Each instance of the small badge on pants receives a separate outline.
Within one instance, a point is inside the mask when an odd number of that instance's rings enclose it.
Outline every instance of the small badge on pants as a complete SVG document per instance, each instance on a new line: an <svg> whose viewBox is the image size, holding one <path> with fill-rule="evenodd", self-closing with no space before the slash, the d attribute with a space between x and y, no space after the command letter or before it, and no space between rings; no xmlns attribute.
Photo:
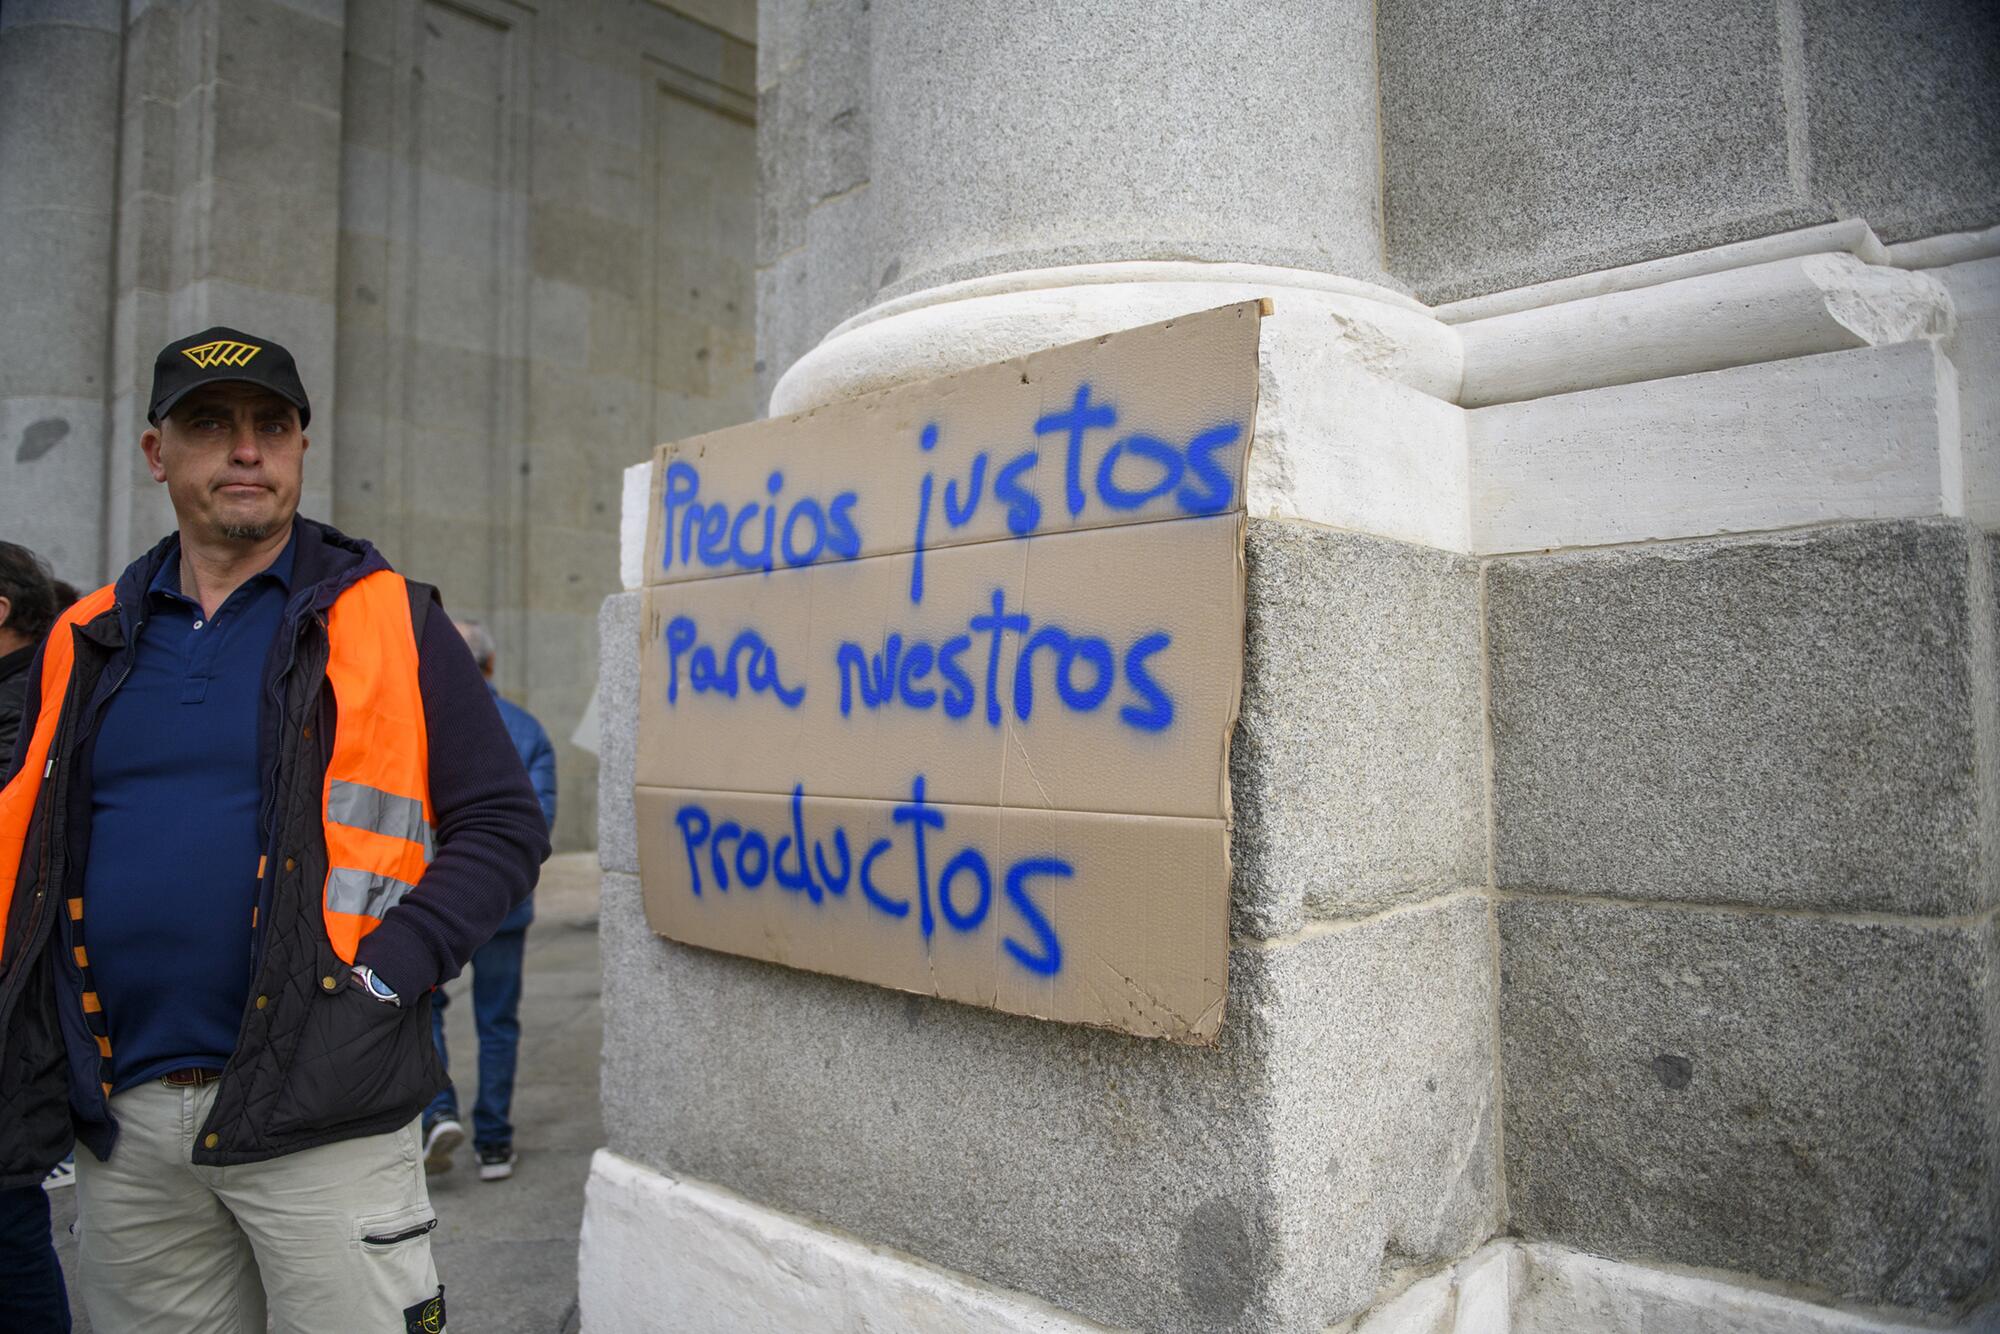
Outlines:
<svg viewBox="0 0 2000 1334"><path fill-rule="evenodd" d="M404 1309L405 1334L443 1334L446 1328L443 1289L441 1284L436 1295Z"/></svg>

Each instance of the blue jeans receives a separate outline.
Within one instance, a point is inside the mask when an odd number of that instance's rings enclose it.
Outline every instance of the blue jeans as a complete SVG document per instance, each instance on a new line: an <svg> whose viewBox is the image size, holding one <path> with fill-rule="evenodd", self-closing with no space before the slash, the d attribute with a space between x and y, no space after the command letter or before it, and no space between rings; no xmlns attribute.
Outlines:
<svg viewBox="0 0 2000 1334"><path fill-rule="evenodd" d="M70 1311L62 1271L53 1245L47 1195L40 1184L0 1191L0 1328L15 1334L67 1334L71 1329Z"/></svg>
<svg viewBox="0 0 2000 1334"><path fill-rule="evenodd" d="M473 1139L476 1147L510 1147L514 1131L509 1119L520 1031L518 1013L521 994L526 929L498 933L474 953L471 959L473 1005L479 1046L479 1091L473 1110ZM426 1111L425 1126L443 1117L458 1118L457 1090L450 1082ZM449 1071L443 1015L449 1000L441 989L433 994L433 1031L440 1058Z"/></svg>

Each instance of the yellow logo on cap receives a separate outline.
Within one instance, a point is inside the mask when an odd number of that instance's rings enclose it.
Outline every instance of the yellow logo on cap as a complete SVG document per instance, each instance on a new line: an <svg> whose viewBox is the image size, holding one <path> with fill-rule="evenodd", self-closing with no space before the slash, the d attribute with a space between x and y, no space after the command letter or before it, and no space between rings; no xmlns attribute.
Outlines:
<svg viewBox="0 0 2000 1334"><path fill-rule="evenodd" d="M221 340L182 350L183 354L199 367L206 369L218 366L240 367L245 365L263 350L260 346L234 341Z"/></svg>

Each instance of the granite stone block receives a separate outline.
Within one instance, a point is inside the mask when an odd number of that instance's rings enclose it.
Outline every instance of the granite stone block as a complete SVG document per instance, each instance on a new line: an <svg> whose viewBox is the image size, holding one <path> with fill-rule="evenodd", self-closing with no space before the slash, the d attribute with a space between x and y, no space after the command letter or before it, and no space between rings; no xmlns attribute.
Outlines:
<svg viewBox="0 0 2000 1334"><path fill-rule="evenodd" d="M1383 0L1378 12L1385 231L1389 268L1428 301L1440 302L1801 226L1830 217L1795 185L1787 119L1781 6L1706 0L1670 5L1624 0L1589 6L1549 5L1536 0Z"/></svg>
<svg viewBox="0 0 2000 1334"><path fill-rule="evenodd" d="M122 140L118 146L118 176L121 199L130 201L145 194L168 195L177 189L177 110L174 104L149 97L129 101L123 109ZM128 61L134 57L128 48Z"/></svg>
<svg viewBox="0 0 2000 1334"><path fill-rule="evenodd" d="M1981 768L1991 768L1991 717L1975 703L1991 685L1991 604L1971 595L1974 538L1961 523L1933 520L1836 525L1794 534L1501 560L1489 564L1487 598L1494 751L1496 873L1500 887L1622 897L1951 915L1994 903L1995 876L1981 817Z"/></svg>
<svg viewBox="0 0 2000 1334"><path fill-rule="evenodd" d="M1478 572L1474 562L1430 549L1296 522L1252 520L1246 547L1248 601L1243 704L1231 752L1235 932L1264 937L1295 931L1307 918L1355 915L1485 881L1484 767L1481 711Z"/></svg>
<svg viewBox="0 0 2000 1334"><path fill-rule="evenodd" d="M1989 226L2000 218L2000 9L1956 0L1907 0L1891 7L1860 0L1802 0L1802 20L1813 189L1840 217L1863 217L1887 243Z"/></svg>
<svg viewBox="0 0 2000 1334"><path fill-rule="evenodd" d="M2000 1206L1994 929L1990 915L1977 924L1862 923L1799 915L1518 898L1500 907L1506 1171L1511 1222L1520 1233L1615 1257L1721 1268L1809 1286L1839 1298L1949 1312L1968 1301L1995 1275Z"/></svg>
<svg viewBox="0 0 2000 1334"><path fill-rule="evenodd" d="M111 211L91 212L61 208L0 210L8 241L0 251L0 288L19 310L36 312L35 337L11 340L8 357L0 358L0 396L86 397L101 392L104 378L101 361L92 359L104 341L103 321L83 297L104 295L110 286L101 265L112 244L114 221ZM32 449L20 461L32 460Z"/></svg>
<svg viewBox="0 0 2000 1334"><path fill-rule="evenodd" d="M531 139L531 191L538 198L562 200L588 199L594 211L612 220L656 227L687 202L680 198L681 181L715 165L710 160L711 143L684 143L668 113L682 109L693 119L713 115L708 109L653 89L654 97L646 106L652 120L646 131L654 151L650 159L547 118L533 117L524 128ZM483 179L512 203L520 187L509 162L503 161L465 172L466 179Z"/></svg>
<svg viewBox="0 0 2000 1334"><path fill-rule="evenodd" d="M638 733L639 645L642 593L635 590L606 597L598 617L598 707L599 729L597 825L599 865L607 871L637 875L638 863L633 797Z"/></svg>
<svg viewBox="0 0 2000 1334"><path fill-rule="evenodd" d="M601 908L606 990L622 999L605 1017L604 1110L610 1149L656 1169L689 1175L1118 1327L1156 1331L1314 1331L1369 1302L1386 1255L1411 1264L1468 1251L1497 1225L1490 920L1484 898L1463 895L1271 948L1243 947L1232 954L1229 1011L1218 1045L1206 1050L999 1014L673 944L646 929L636 877L606 874Z"/></svg>
<svg viewBox="0 0 2000 1334"><path fill-rule="evenodd" d="M639 150L644 143L643 106L652 91L655 79L642 77L628 50L619 58L603 59L553 43L533 43L530 54L538 93L532 114L577 134L626 151ZM487 105L490 116L500 110L493 103L504 94L505 67L501 50L484 38L471 38L469 28L466 41L434 45L435 57L447 64L444 73L427 73L426 86L440 86L468 102ZM676 77L665 69L656 77L662 82ZM636 45L644 40L632 35L626 39ZM712 86L712 78L700 80L703 86ZM683 67L677 58L672 67Z"/></svg>
<svg viewBox="0 0 2000 1334"><path fill-rule="evenodd" d="M570 282L587 287L629 292L642 289L649 237L637 226L616 222L584 209L537 198L529 213L529 248L535 275Z"/></svg>
<svg viewBox="0 0 2000 1334"><path fill-rule="evenodd" d="M117 154L119 40L116 34L86 26L49 22L11 24L0 31L0 105L10 113L0 121L0 212L49 205L108 210ZM62 106L61 115L36 114L41 107Z"/></svg>
<svg viewBox="0 0 2000 1334"><path fill-rule="evenodd" d="M210 205L198 208L188 203L182 210L182 229L176 232L175 276L191 280L218 279L280 295L324 301L330 307L337 297L338 190L331 188L323 192L273 192L266 186L216 179L209 186ZM320 146L337 157L336 138Z"/></svg>

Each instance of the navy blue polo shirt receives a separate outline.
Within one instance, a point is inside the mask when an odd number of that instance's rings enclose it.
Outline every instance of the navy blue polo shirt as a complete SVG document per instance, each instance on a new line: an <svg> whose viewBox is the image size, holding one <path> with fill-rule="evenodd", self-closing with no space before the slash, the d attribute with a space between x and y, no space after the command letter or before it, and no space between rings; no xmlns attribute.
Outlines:
<svg viewBox="0 0 2000 1334"><path fill-rule="evenodd" d="M289 595L296 535L271 567L242 584L210 617L180 590L178 549L169 554L147 591L144 618L129 674L111 697L97 733L92 758L92 818L80 933L110 1038L113 1092L186 1066L222 1070L234 1048L250 985L260 846L259 714L265 665Z"/></svg>

